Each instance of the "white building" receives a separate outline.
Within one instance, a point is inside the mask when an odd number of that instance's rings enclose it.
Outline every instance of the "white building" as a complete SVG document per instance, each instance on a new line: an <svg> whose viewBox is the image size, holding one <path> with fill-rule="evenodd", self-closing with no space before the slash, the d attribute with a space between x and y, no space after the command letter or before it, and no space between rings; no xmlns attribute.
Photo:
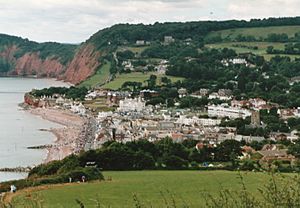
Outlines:
<svg viewBox="0 0 300 208"><path fill-rule="evenodd" d="M145 40L137 40L136 43L136 45L141 46L145 45L145 43L146 45Z"/></svg>
<svg viewBox="0 0 300 208"><path fill-rule="evenodd" d="M76 104L72 105L70 110L74 113L78 114L79 115L86 115L86 109L83 105L82 103L78 103L80 104Z"/></svg>
<svg viewBox="0 0 300 208"><path fill-rule="evenodd" d="M186 97L188 93L187 94L187 89L183 88L181 88L178 90L179 98L181 98Z"/></svg>
<svg viewBox="0 0 300 208"><path fill-rule="evenodd" d="M100 120L104 120L105 118L113 116L113 112L111 111L107 111L109 112L99 112L98 115L97 119Z"/></svg>
<svg viewBox="0 0 300 208"><path fill-rule="evenodd" d="M182 124L187 125L193 125L197 123L199 123L199 118L195 116L191 118L186 117L185 115L182 115L177 119L176 124L184 125Z"/></svg>
<svg viewBox="0 0 300 208"><path fill-rule="evenodd" d="M259 98L255 98L253 99L249 99L249 102L253 108L257 109L261 109L263 106L267 105L267 102L264 100Z"/></svg>
<svg viewBox="0 0 300 208"><path fill-rule="evenodd" d="M199 120L199 124L201 124L203 126L216 126L220 124L222 122L220 121L222 120L218 119L202 118L200 119Z"/></svg>
<svg viewBox="0 0 300 208"><path fill-rule="evenodd" d="M295 111L294 115L297 117L300 117L300 107L298 107Z"/></svg>
<svg viewBox="0 0 300 208"><path fill-rule="evenodd" d="M211 99L217 99L226 101L227 100L231 100L232 98L232 96L227 96L223 95L225 96L220 95L217 93L211 93L208 98L209 99L213 100Z"/></svg>
<svg viewBox="0 0 300 208"><path fill-rule="evenodd" d="M232 119L241 118L245 118L249 116L251 116L251 112L249 110L240 108L232 107L222 104L224 105L220 105L216 106L214 105L208 106L208 116L211 117L216 117L221 118L228 117Z"/></svg>
<svg viewBox="0 0 300 208"><path fill-rule="evenodd" d="M119 104L119 108L117 110L120 112L129 112L133 111L140 112L144 110L145 110L146 106L145 102L139 97L139 98L132 99L130 98L125 98L125 100L121 100Z"/></svg>
<svg viewBox="0 0 300 208"><path fill-rule="evenodd" d="M165 36L164 38L164 42L165 44L169 44L175 42L175 39L171 36Z"/></svg>
<svg viewBox="0 0 300 208"><path fill-rule="evenodd" d="M85 96L85 100L92 100L96 98L97 98L97 93L94 91L93 91L89 93Z"/></svg>
<svg viewBox="0 0 300 208"><path fill-rule="evenodd" d="M123 61L122 65L126 71L127 70L134 71L134 68L131 62L132 61Z"/></svg>
<svg viewBox="0 0 300 208"><path fill-rule="evenodd" d="M56 99L56 105L60 105L61 106L65 103L65 99L62 97L60 97Z"/></svg>
<svg viewBox="0 0 300 208"><path fill-rule="evenodd" d="M224 66L229 66L230 64L237 65L244 65L249 66L249 64L246 59L242 58L235 58L231 59L225 59L221 61Z"/></svg>

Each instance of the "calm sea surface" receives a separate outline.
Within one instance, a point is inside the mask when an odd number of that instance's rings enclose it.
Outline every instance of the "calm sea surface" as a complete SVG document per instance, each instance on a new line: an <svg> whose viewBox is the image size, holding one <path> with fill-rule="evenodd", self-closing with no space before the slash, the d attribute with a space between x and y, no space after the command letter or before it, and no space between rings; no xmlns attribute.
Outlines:
<svg viewBox="0 0 300 208"><path fill-rule="evenodd" d="M52 86L66 86L66 84L61 82L45 79L10 78L0 78L0 168L7 167L17 167L21 166L23 167L35 165L42 162L46 155L46 150L30 150L26 147L52 143L55 138L51 133L42 131L39 129L48 129L52 127L57 127L58 125L44 120L38 117L32 115L18 107L18 104L22 102L25 93L33 89L40 89ZM0 173L0 181L23 178L25 174L9 173Z"/></svg>

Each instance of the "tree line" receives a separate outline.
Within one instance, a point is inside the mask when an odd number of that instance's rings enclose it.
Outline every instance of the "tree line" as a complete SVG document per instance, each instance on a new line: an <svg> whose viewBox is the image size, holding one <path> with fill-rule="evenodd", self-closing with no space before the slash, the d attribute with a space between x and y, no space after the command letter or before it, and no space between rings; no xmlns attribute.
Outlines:
<svg viewBox="0 0 300 208"><path fill-rule="evenodd" d="M85 87L73 87L73 86L69 88L67 87L54 87L46 88L39 90L34 90L30 93L34 96L40 98L45 96L47 97L51 97L55 95L59 95L64 96L69 99L78 100L84 100L86 95L88 92L87 88Z"/></svg>

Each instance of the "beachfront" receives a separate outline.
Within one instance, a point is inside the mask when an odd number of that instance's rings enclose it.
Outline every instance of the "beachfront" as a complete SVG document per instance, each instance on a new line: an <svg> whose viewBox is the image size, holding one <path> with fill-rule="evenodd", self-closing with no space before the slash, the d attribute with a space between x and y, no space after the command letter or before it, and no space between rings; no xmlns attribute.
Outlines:
<svg viewBox="0 0 300 208"><path fill-rule="evenodd" d="M56 138L53 145L47 148L47 155L44 161L46 163L54 160L58 160L62 159L71 154L77 153L84 148L85 144L85 139L86 131L88 128L88 118L77 115L67 110L50 108L34 108L29 110L29 112L44 119L61 125L61 128L53 128L48 131L52 132Z"/></svg>

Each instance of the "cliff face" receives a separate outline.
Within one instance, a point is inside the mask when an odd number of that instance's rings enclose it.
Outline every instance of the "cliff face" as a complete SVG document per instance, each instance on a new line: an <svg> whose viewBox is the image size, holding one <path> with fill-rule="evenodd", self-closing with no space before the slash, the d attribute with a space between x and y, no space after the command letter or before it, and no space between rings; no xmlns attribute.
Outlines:
<svg viewBox="0 0 300 208"><path fill-rule="evenodd" d="M98 60L100 56L100 52L95 52L93 45L86 45L82 46L76 54L72 61L66 65L61 64L58 58L53 58L49 57L43 60L40 56L38 52L29 52L25 54L18 58L14 56L18 51L18 47L15 45L13 45L0 52L0 58L8 61L12 68L6 75L23 76L29 76L46 77L57 78L75 84L77 84L86 79L93 74L99 65Z"/></svg>
<svg viewBox="0 0 300 208"><path fill-rule="evenodd" d="M100 56L100 52L99 51L95 51L93 46L89 44L81 47L79 51L77 53L74 58L68 66L67 69L62 78L66 81L77 84L86 79L94 73L97 68L100 64L98 60L99 60Z"/></svg>
<svg viewBox="0 0 300 208"><path fill-rule="evenodd" d="M65 67L57 60L47 58L46 60L42 60L40 59L38 54L36 53L26 53L25 55L15 61L15 68L12 72L13 74L18 75L36 75L39 77L50 77L54 78L59 76L63 72Z"/></svg>

